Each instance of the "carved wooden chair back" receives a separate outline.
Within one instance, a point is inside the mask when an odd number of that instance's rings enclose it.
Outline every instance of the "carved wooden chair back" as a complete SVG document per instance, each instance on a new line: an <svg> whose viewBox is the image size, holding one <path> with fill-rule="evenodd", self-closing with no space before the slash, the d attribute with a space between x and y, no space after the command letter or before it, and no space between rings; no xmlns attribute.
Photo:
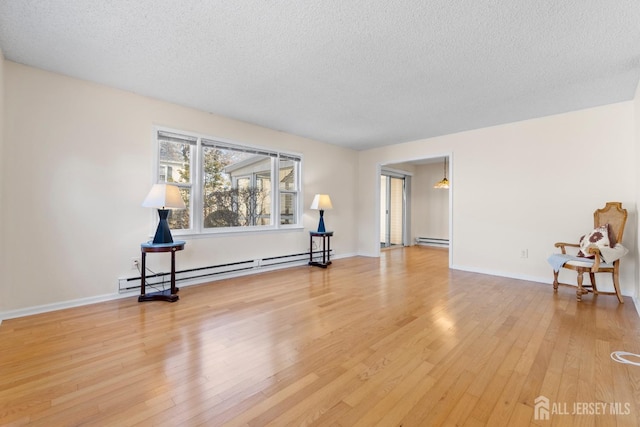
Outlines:
<svg viewBox="0 0 640 427"><path fill-rule="evenodd" d="M616 237L616 242L620 243L622 240L627 217L627 210L622 208L622 204L619 202L607 202L605 207L594 212L594 228L607 224L609 225L613 233Z"/></svg>

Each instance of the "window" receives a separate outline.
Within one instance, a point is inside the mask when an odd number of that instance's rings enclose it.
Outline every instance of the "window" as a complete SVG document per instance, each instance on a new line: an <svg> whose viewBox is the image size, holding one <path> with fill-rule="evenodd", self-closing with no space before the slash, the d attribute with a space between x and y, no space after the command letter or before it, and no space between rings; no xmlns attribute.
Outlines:
<svg viewBox="0 0 640 427"><path fill-rule="evenodd" d="M301 156L289 153L282 153L204 137L198 137L165 130L157 130L158 151L157 180L178 185L188 209L172 211L169 220L170 228L180 234L180 229L186 233L210 233L229 231L275 229L299 226L301 222L300 196Z"/></svg>

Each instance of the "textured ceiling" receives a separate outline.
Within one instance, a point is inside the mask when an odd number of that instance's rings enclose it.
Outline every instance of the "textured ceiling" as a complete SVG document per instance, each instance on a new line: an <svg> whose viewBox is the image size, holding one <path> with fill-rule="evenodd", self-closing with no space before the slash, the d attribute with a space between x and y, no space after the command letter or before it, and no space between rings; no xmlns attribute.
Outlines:
<svg viewBox="0 0 640 427"><path fill-rule="evenodd" d="M459 0L437 1L413 0L245 0L241 1L169 0L1 0L0 5L0 47L8 60L111 86L279 130L359 150L632 99L640 77L640 0Z"/></svg>

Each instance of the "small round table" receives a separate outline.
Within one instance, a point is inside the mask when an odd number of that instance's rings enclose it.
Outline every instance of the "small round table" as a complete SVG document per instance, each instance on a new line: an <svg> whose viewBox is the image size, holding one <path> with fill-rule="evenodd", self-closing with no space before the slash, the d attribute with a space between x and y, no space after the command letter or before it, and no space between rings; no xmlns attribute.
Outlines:
<svg viewBox="0 0 640 427"><path fill-rule="evenodd" d="M169 243L163 243L155 244L152 242L141 243L141 293L138 299L139 302L148 301L162 301L175 302L180 298L177 294L178 290L175 285L175 253L184 249L186 241L176 241ZM146 253L158 253L160 252L171 252L171 273L170 277L171 285L170 289L146 294Z"/></svg>

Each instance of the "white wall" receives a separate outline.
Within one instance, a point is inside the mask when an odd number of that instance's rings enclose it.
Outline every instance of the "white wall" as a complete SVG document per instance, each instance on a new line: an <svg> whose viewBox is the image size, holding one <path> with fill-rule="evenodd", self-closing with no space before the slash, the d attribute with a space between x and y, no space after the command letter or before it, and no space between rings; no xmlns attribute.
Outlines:
<svg viewBox="0 0 640 427"><path fill-rule="evenodd" d="M375 189L377 165L429 157L448 152L452 153L451 174L451 192L453 211L452 264L454 268L551 283L552 273L546 259L554 250L553 243L559 241L574 241L593 227L593 211L608 201L620 201L630 214L623 243L633 251L622 264L621 283L623 294L634 294L638 255L636 250L637 228L637 157L632 101L600 107L369 150L360 153L358 202L360 207L358 243L360 254L376 255L377 194ZM521 249L528 249L528 258L520 259ZM560 277L575 284L575 277Z"/></svg>
<svg viewBox="0 0 640 427"><path fill-rule="evenodd" d="M636 148L636 169L640 171L640 82L638 83L633 103L634 109L635 144ZM637 217L638 223L637 221L638 238L636 242L636 251L637 255L636 260L638 266L635 278L635 295L636 307L640 313L640 231L640 214ZM636 192L637 200L640 200L640 173L636 173Z"/></svg>
<svg viewBox="0 0 640 427"><path fill-rule="evenodd" d="M159 125L303 154L303 187L305 208L310 205L314 193L330 193L335 208L325 214L326 226L336 232L331 246L339 257L356 253L356 171L357 153L353 151L94 84L9 62L4 60L5 139L3 143L2 198L1 235L6 252L1 264L2 282L8 285L2 294L0 311L13 311L36 306L116 295L119 277L133 276L131 259L139 256L140 243L147 240L153 231L155 212L140 206L152 183L153 127ZM318 213L304 208L304 230L188 239L185 251L177 255L177 268L181 269L300 252L308 247L308 231L317 227ZM146 258L152 263L169 264L158 255Z"/></svg>
<svg viewBox="0 0 640 427"><path fill-rule="evenodd" d="M3 201L3 188L4 166L5 161L3 153L4 141L4 88L4 58L2 50L0 50L0 231L1 229L1 224L4 224L3 215L6 205ZM6 294L7 281L2 277L2 273L0 273L0 313L5 309L6 301L2 296ZM0 266L4 266L4 245L5 240L2 234L0 232ZM0 323L2 320L2 316L0 315Z"/></svg>

